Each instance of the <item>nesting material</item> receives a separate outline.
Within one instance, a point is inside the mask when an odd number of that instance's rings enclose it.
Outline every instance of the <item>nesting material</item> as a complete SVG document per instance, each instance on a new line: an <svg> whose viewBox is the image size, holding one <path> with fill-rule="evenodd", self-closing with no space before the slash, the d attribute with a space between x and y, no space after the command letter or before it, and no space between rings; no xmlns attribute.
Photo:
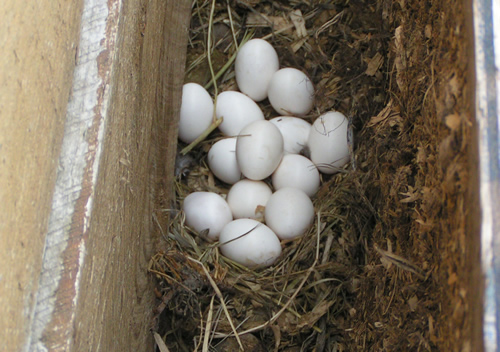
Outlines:
<svg viewBox="0 0 500 352"><path fill-rule="evenodd" d="M322 176L322 184L313 199L316 214L313 226L300 238L283 243L283 253L273 266L263 269L248 269L220 255L217 242L187 228L181 212L172 211L171 228L164 229L165 245L151 260L150 270L158 279L155 329L171 351L234 351L242 347L247 351L470 351L471 316L467 300L471 292L467 284L467 191L469 184L468 156L470 151L472 121L469 111L465 30L463 4L449 1L335 1L242 1L217 2L211 14L212 2L199 0L194 3L188 51L186 82L198 82L215 95L207 58L210 57L219 92L236 88L233 65L225 65L235 54L236 45L250 36L267 39L278 51L281 67L294 67L306 71L316 88L315 107L305 118L310 124L323 112L336 110L351 118L354 130L354 163L345 166L340 173ZM226 194L230 186L216 180L206 165L206 152L221 135L214 133L189 153L197 161L187 177L177 178L178 210L183 198L193 191L213 191ZM276 116L267 99L262 104L266 120ZM209 24L214 44L209 54L206 46Z"/></svg>

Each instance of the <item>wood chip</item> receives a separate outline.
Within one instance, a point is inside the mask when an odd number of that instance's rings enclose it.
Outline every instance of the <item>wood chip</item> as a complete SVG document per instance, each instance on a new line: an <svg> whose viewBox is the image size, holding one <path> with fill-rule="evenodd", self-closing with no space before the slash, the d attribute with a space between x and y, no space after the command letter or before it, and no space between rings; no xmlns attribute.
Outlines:
<svg viewBox="0 0 500 352"><path fill-rule="evenodd" d="M305 44L308 39L307 37L303 38L302 38L296 42L292 45L292 51L295 53Z"/></svg>
<svg viewBox="0 0 500 352"><path fill-rule="evenodd" d="M384 60L383 56L379 53L377 52L374 57L368 60L368 66L365 72L368 76L374 76L382 65L384 61Z"/></svg>
<svg viewBox="0 0 500 352"><path fill-rule="evenodd" d="M418 297L415 295L408 300L408 304L410 308L410 309L413 313L416 309L418 305Z"/></svg>
<svg viewBox="0 0 500 352"><path fill-rule="evenodd" d="M301 317L297 325L299 330L305 327L312 327L321 317L327 313L329 309L336 301L323 301L314 307L312 311L307 313Z"/></svg>
<svg viewBox="0 0 500 352"><path fill-rule="evenodd" d="M153 332L153 335L156 343L160 351L161 352L170 352L167 346L161 337L157 332Z"/></svg>
<svg viewBox="0 0 500 352"><path fill-rule="evenodd" d="M305 26L305 21L302 14L301 10L295 10L290 13L290 18L296 29L295 36L298 40L292 44L292 50L295 54L305 43L308 39L308 34L307 30Z"/></svg>
<svg viewBox="0 0 500 352"><path fill-rule="evenodd" d="M302 13L299 9L294 11L290 13L290 18L295 27L296 31L296 34L297 38L303 38L308 36L307 30L305 26L305 21L303 17Z"/></svg>
<svg viewBox="0 0 500 352"><path fill-rule="evenodd" d="M447 127L454 131L455 131L459 128L461 123L461 119L459 115L455 113L453 114L447 115L445 118L445 123Z"/></svg>

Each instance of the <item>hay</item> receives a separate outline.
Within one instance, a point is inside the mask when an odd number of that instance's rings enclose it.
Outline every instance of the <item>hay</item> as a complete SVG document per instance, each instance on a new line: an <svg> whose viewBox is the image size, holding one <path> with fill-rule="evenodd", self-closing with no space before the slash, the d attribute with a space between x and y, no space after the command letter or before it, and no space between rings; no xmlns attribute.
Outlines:
<svg viewBox="0 0 500 352"><path fill-rule="evenodd" d="M284 244L282 259L273 267L256 271L245 268L219 255L216 244L184 226L182 214L171 208L173 218L169 229L163 229L167 249L158 252L151 261L150 270L159 280L156 328L171 351L234 351L243 346L246 351L468 351L470 321L467 317L467 269L465 261L466 191L469 180L467 165L472 126L468 103L466 46L462 3L413 1L260 1L242 0L217 2L211 15L212 1L194 1L188 56L186 81L209 85L211 78L208 56L220 91L236 88L233 69L225 63L235 54L236 43L250 36L265 37L277 48L281 65L300 68L308 72L317 89L316 110L307 117L311 123L319 113L334 109L352 117L355 136L356 169L346 168L346 172L323 177L323 183L314 200L318 221L303 238ZM183 198L192 191L203 189L227 194L228 187L214 179L205 163L204 156L218 135L212 134L189 154L196 162L186 177L179 176L176 187L178 209ZM207 53L208 28L213 28L213 49ZM263 109L267 118L274 114L266 101Z"/></svg>

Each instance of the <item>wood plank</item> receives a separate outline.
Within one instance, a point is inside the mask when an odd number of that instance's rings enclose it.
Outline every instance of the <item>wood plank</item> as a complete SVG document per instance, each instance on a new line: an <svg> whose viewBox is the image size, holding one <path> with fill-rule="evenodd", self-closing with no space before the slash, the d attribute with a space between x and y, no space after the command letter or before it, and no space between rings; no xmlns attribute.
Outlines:
<svg viewBox="0 0 500 352"><path fill-rule="evenodd" d="M0 111L0 305L2 309L0 316L0 351L21 351L28 348L27 344L41 268L44 245L57 169L57 162L63 135L66 108L71 87L76 51L79 35L82 1L42 0L31 2L22 2L15 0L1 0L0 5Z"/></svg>
<svg viewBox="0 0 500 352"><path fill-rule="evenodd" d="M38 297L31 350L72 351L152 350L152 338L149 332L154 302L152 281L145 271L159 232L152 226L153 212L171 184L177 139L177 122L182 84L191 1L156 1L86 0L83 14L80 48L62 153L44 262L44 269Z"/></svg>

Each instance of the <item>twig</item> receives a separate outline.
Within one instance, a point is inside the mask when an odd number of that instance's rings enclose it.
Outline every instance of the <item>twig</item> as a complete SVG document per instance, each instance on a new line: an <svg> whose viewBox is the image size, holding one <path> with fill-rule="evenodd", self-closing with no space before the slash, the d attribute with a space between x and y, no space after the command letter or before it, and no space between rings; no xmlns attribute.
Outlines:
<svg viewBox="0 0 500 352"><path fill-rule="evenodd" d="M182 149L180 153L183 155L185 155L188 153L200 143L213 131L223 122L223 117L218 118L214 120L210 126L198 137L192 142L189 145ZM215 109L215 103L214 105L214 111ZM215 116L215 111L214 113L214 118Z"/></svg>

